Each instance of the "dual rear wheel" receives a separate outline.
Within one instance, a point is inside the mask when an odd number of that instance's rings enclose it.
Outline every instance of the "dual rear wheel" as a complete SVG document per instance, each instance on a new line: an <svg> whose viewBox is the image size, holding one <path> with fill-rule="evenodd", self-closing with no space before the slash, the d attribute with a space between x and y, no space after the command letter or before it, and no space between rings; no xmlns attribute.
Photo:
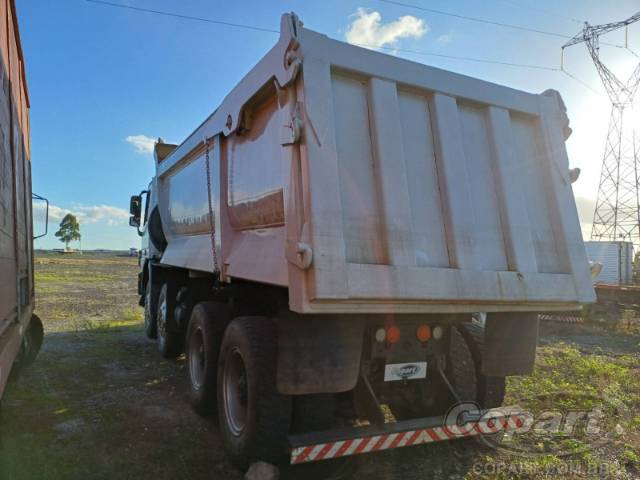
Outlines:
<svg viewBox="0 0 640 480"><path fill-rule="evenodd" d="M187 332L186 341L187 368L190 386L190 398L194 409L203 416L217 411L220 430L225 448L235 463L245 469L251 461L260 460L277 464L286 460L287 434L323 430L331 427L334 416L333 395L292 396L280 394L277 390L277 325L271 318L257 316L232 318L227 304L215 302L203 302L194 307ZM483 331L474 331L472 336L462 327L452 328L452 352L456 353L454 362L450 360L447 375L463 400L478 400L484 409L501 405L504 394L504 378L483 377L480 372L479 360L481 356Z"/></svg>
<svg viewBox="0 0 640 480"><path fill-rule="evenodd" d="M186 341L187 367L190 386L190 397L193 408L200 414L210 414L217 409L220 428L224 444L234 463L244 468L252 461L257 459L277 464L285 459L286 439L290 429L292 414L292 398L277 392L275 375L277 356L277 328L271 319L264 317L239 317L231 321L228 306L215 302L204 302L195 306L190 320Z"/></svg>
<svg viewBox="0 0 640 480"><path fill-rule="evenodd" d="M151 339L157 339L157 347L159 352L163 358L174 358L182 351L182 335L172 328L170 316L172 312L173 306L169 285L165 283L162 285L153 284L149 281L146 286L145 292L144 313L144 330L147 337Z"/></svg>
<svg viewBox="0 0 640 480"><path fill-rule="evenodd" d="M42 346L44 337L44 330L42 321L37 315L33 314L30 321L29 325L26 330L22 339L22 344L18 355L13 366L12 374L18 374L21 370L30 366L35 360Z"/></svg>
<svg viewBox="0 0 640 480"><path fill-rule="evenodd" d="M158 298L156 318L157 338L157 344L158 350L162 357L167 359L176 357L182 351L182 335L174 329L171 323L171 317L174 306L169 291L169 285L165 283L161 288Z"/></svg>

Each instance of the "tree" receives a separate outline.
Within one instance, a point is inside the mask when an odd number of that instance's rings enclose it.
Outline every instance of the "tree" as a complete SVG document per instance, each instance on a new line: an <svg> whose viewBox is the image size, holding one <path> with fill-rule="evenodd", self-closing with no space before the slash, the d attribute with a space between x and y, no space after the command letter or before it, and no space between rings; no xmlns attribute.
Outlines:
<svg viewBox="0 0 640 480"><path fill-rule="evenodd" d="M61 221L59 230L55 234L55 236L60 238L60 241L65 243L65 249L68 250L69 246L69 242L81 239L80 228L79 222L75 216L71 214L67 214Z"/></svg>

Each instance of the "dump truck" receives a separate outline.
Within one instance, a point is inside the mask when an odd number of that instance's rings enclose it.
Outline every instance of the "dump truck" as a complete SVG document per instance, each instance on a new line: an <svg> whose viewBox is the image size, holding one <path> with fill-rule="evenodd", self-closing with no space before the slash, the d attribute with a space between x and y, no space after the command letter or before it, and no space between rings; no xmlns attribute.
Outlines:
<svg viewBox="0 0 640 480"><path fill-rule="evenodd" d="M32 196L44 205L48 213L48 203L45 198L32 194L31 183L29 101L24 62L14 0L0 0L0 14L2 18L0 50L1 60L2 90L0 94L0 226L0 399L5 388L10 374L34 361L43 340L43 324L34 312L33 235L32 206Z"/></svg>
<svg viewBox="0 0 640 480"><path fill-rule="evenodd" d="M523 423L508 412L489 421L483 414L502 405L506 376L530 374L534 363L539 312L574 310L595 299L571 185L578 173L570 168L564 142L571 132L563 100L555 90L532 94L347 44L305 28L295 14L284 14L277 43L226 96L220 106L180 145L155 144L155 175L147 189L131 198L131 223L143 236L138 289L145 312L145 330L165 358L185 352L192 406L201 414L217 413L225 450L239 466L257 460L297 464L496 431L493 427L516 428ZM477 404L476 417L449 414L458 402Z"/></svg>

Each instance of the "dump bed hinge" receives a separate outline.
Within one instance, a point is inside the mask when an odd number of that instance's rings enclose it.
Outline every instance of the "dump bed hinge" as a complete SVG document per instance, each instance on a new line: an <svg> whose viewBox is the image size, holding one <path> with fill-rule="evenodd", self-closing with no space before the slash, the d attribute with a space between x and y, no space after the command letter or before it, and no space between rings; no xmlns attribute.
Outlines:
<svg viewBox="0 0 640 480"><path fill-rule="evenodd" d="M313 252L311 247L309 244L300 241L295 243L295 246L288 244L286 250L286 257L288 261L304 271L311 266L313 259Z"/></svg>
<svg viewBox="0 0 640 480"><path fill-rule="evenodd" d="M280 138L280 142L283 146L295 144L299 142L301 137L304 126L304 122L301 110L303 108L301 102L297 102L293 112L288 123L281 127Z"/></svg>

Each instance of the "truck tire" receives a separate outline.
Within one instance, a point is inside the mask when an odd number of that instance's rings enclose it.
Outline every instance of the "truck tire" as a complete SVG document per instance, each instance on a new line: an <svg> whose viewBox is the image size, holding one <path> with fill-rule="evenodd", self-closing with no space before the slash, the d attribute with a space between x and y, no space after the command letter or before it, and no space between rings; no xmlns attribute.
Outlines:
<svg viewBox="0 0 640 480"><path fill-rule="evenodd" d="M145 289L144 320L144 330L147 337L151 339L157 339L157 305L159 294L159 289L157 285L153 285L151 281L147 281Z"/></svg>
<svg viewBox="0 0 640 480"><path fill-rule="evenodd" d="M37 357L43 343L44 335L44 330L42 321L37 315L33 314L28 327L23 337L22 344L19 354L14 364L15 373L19 373L19 371L32 365Z"/></svg>
<svg viewBox="0 0 640 480"><path fill-rule="evenodd" d="M171 320L169 316L172 312L169 295L169 286L165 283L162 287L158 298L157 311L156 320L157 318L157 326L158 350L164 359L174 358L180 353L181 347L181 339L179 334L171 331L169 324Z"/></svg>
<svg viewBox="0 0 640 480"><path fill-rule="evenodd" d="M186 358L187 370L190 387L190 400L193 408L200 415L209 415L216 409L217 397L217 372L218 360L224 331L232 316L227 305L219 302L202 302L195 305L189 321L186 338Z"/></svg>
<svg viewBox="0 0 640 480"><path fill-rule="evenodd" d="M504 399L506 387L505 384L505 377L497 376L486 376L481 373L483 348L484 348L484 327L478 324L472 323L467 323L457 327L464 338L472 354L475 366L477 379L477 401L482 408L488 409L502 406Z"/></svg>
<svg viewBox="0 0 640 480"><path fill-rule="evenodd" d="M472 402L477 400L477 383L476 370L471 352L464 338L456 328L451 327L450 350L445 373L460 400L464 402Z"/></svg>
<svg viewBox="0 0 640 480"><path fill-rule="evenodd" d="M245 470L251 462L262 460L275 465L286 461L287 435L290 429L292 410L292 397L278 393L276 385L277 343L277 327L271 319L264 317L238 317L230 323L224 334L218 365L218 410L220 429L225 449L234 463Z"/></svg>

